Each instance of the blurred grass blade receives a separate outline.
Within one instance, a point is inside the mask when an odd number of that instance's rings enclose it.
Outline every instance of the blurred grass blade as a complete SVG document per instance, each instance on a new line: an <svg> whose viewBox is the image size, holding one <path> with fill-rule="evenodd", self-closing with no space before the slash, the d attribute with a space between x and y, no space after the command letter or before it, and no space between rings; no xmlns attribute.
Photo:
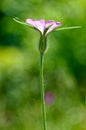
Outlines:
<svg viewBox="0 0 86 130"><path fill-rule="evenodd" d="M56 29L56 31L64 30L73 29L81 28L81 26L74 26L70 27L65 27Z"/></svg>
<svg viewBox="0 0 86 130"><path fill-rule="evenodd" d="M30 25L25 22L20 21L19 18L15 17L14 19L13 17L13 20L20 24L26 25L30 27L30 28L34 28L34 27Z"/></svg>

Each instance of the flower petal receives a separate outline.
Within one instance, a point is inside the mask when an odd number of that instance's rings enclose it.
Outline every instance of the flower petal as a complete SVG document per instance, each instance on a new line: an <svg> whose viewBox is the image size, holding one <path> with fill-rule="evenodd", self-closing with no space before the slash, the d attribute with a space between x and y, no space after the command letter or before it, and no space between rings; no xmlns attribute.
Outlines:
<svg viewBox="0 0 86 130"><path fill-rule="evenodd" d="M30 19L26 19L26 23L27 23L35 27L35 20Z"/></svg>
<svg viewBox="0 0 86 130"><path fill-rule="evenodd" d="M38 21L36 19L35 22L35 26L43 35L43 33L45 29L45 24L46 26L45 20L42 19Z"/></svg>
<svg viewBox="0 0 86 130"><path fill-rule="evenodd" d="M38 20L26 19L26 22L33 26L37 29L43 34L43 33L45 29L45 20L41 19L42 20Z"/></svg>
<svg viewBox="0 0 86 130"><path fill-rule="evenodd" d="M61 22L53 22L53 24L48 30L46 33L46 35L51 32L56 28L62 25Z"/></svg>
<svg viewBox="0 0 86 130"><path fill-rule="evenodd" d="M55 21L51 20L47 22L46 23L46 28L52 25L54 22Z"/></svg>

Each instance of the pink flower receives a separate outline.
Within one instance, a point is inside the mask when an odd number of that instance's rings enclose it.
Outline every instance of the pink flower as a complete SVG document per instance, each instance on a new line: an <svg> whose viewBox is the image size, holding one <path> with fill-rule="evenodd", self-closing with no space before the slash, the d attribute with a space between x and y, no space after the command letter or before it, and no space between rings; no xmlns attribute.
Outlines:
<svg viewBox="0 0 86 130"><path fill-rule="evenodd" d="M46 35L51 32L56 28L62 25L61 22L56 22L52 20L51 20L47 22L43 19L39 20L26 19L26 23L30 24L32 26L36 29L41 32L42 35L46 34L44 35Z"/></svg>

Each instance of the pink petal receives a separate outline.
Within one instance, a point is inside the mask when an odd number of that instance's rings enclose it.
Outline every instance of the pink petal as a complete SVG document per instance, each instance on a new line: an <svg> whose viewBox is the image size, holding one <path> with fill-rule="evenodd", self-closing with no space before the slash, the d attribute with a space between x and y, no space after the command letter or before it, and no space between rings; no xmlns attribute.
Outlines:
<svg viewBox="0 0 86 130"><path fill-rule="evenodd" d="M50 27L46 33L46 35L51 32L56 28L62 25L60 22L53 22L53 25Z"/></svg>
<svg viewBox="0 0 86 130"><path fill-rule="evenodd" d="M26 23L27 23L35 27L35 20L30 19L26 19Z"/></svg>
<svg viewBox="0 0 86 130"><path fill-rule="evenodd" d="M43 33L45 29L45 20L42 19L38 21L35 20L35 26L43 35Z"/></svg>
<svg viewBox="0 0 86 130"><path fill-rule="evenodd" d="M55 21L51 20L47 22L46 23L46 28L52 25L54 22Z"/></svg>
<svg viewBox="0 0 86 130"><path fill-rule="evenodd" d="M43 34L43 33L45 29L45 20L41 19L42 20L38 20L26 19L26 22L33 26L37 29Z"/></svg>

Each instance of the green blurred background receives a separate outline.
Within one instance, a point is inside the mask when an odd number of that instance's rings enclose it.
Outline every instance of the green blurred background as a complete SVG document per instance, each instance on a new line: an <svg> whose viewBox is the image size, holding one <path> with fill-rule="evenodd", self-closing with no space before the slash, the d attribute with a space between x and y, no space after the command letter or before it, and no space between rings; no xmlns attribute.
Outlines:
<svg viewBox="0 0 86 130"><path fill-rule="evenodd" d="M45 53L44 72L45 94L51 92L54 96L54 102L50 104L46 103L47 119L47 124L48 130L86 130L86 69L86 0L25 0L2 0L0 3L0 130L42 130L43 125L42 124L41 99L39 81L39 55L38 48L39 34L37 31L33 30L26 26L17 23L11 18L15 17L19 17L21 20L25 20L26 18L39 19L53 20L62 22L63 27L80 25L83 28L78 29L58 31L52 32L48 37L48 50L46 54Z"/></svg>

